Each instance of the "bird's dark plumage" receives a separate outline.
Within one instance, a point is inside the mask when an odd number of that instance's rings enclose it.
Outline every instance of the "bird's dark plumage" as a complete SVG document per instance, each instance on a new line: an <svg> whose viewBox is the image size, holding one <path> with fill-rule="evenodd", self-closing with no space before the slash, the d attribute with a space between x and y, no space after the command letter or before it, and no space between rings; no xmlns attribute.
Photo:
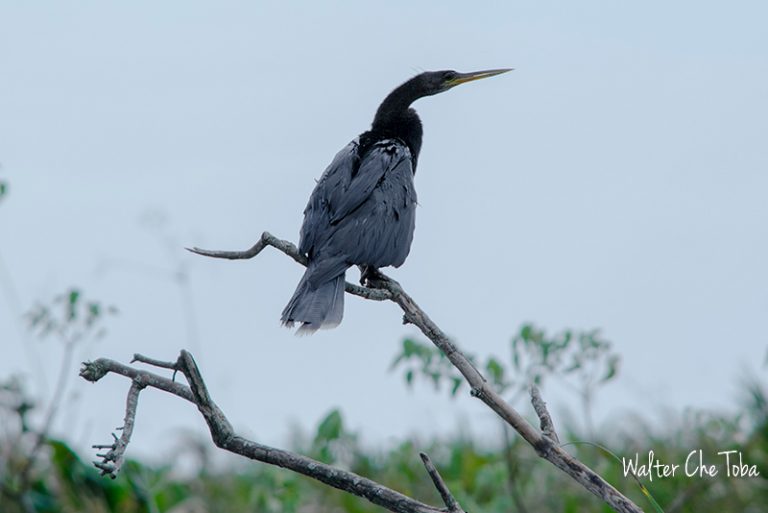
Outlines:
<svg viewBox="0 0 768 513"><path fill-rule="evenodd" d="M320 328L334 327L340 323L343 315L345 271L354 265L372 269L402 265L409 253L415 227L416 194L413 179L422 142L422 125L417 113L409 106L418 98L439 93L461 83L502 73L507 69L463 74L451 71L426 72L418 75L400 86L387 96L378 109L371 128L340 151L318 181L305 210L300 235L299 251L308 257L308 266L294 294L282 314L282 323L290 327L300 322L299 333L311 333Z"/></svg>

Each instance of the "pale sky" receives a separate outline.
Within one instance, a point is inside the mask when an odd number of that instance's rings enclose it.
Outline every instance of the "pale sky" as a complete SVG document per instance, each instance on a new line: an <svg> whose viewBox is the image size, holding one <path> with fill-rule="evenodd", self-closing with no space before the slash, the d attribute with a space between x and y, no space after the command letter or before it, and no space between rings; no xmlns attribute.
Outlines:
<svg viewBox="0 0 768 513"><path fill-rule="evenodd" d="M597 397L598 419L612 427L612 415L630 410L652 416L691 408L727 408L738 395L738 380L749 371L765 376L768 306L768 58L768 8L764 2L517 2L479 9L462 2L420 3L151 2L91 3L2 2L0 10L0 177L10 182L10 194L0 205L0 286L0 376L22 372L37 393L50 393L61 352L55 344L20 336L18 313L72 286L119 308L105 339L81 349L80 359L104 356L128 362L134 351L173 360L181 347L192 349L217 401L240 431L263 442L283 444L292 422L310 428L331 408L341 407L350 425L372 443L386 443L409 434L454 433L460 421L478 433L498 433L492 413L466 395L452 402L423 384L411 393L388 367L403 337L418 334L403 324L397 307L348 296L344 321L337 329L298 339L278 323L303 269L274 250L248 262L215 261L185 253L184 246L245 250L265 230L296 242L303 209L316 180L338 150L368 126L379 103L390 90L420 70L515 67L516 71L416 102L426 133L416 181L420 204L412 253L403 268L390 272L465 352L508 357L510 338L527 320L553 330L601 328L623 360L618 380ZM69 385L78 397L66 406L57 426L83 447L105 441L122 419L127 380L113 377L93 386L78 379L75 366ZM134 454L162 454L182 428L204 433L204 423L192 406L157 391L143 393L133 445ZM544 395L556 408L574 400L566 391L554 387ZM179 268L189 273L187 294L171 278ZM35 370L37 360L48 375L43 381Z"/></svg>

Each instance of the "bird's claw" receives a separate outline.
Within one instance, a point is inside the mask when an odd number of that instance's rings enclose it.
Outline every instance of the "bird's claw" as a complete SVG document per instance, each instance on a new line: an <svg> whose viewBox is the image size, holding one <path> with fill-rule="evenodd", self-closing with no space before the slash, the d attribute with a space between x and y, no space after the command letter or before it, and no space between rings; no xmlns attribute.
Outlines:
<svg viewBox="0 0 768 513"><path fill-rule="evenodd" d="M385 279L384 275L377 269L373 267L365 266L361 268L360 285L371 288L375 288L374 283L376 282L380 282Z"/></svg>

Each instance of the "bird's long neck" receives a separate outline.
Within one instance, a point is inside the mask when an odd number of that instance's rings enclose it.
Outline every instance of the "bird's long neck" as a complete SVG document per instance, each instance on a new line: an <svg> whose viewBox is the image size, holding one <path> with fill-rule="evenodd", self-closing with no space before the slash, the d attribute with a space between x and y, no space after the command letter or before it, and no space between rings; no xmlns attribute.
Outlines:
<svg viewBox="0 0 768 513"><path fill-rule="evenodd" d="M378 126L387 125L398 122L400 118L408 112L410 105L422 95L414 79L404 83L392 91L384 100L379 107L373 122L374 130Z"/></svg>
<svg viewBox="0 0 768 513"><path fill-rule="evenodd" d="M395 89L386 97L377 110L370 133L378 137L397 137L407 144L412 154L415 164L422 145L423 130L421 121L415 110L409 107L413 102L423 96L412 79Z"/></svg>

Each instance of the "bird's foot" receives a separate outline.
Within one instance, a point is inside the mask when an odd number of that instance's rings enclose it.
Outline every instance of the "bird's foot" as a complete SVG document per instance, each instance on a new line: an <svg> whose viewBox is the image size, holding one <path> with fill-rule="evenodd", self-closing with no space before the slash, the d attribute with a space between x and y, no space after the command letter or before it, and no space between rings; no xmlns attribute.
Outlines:
<svg viewBox="0 0 768 513"><path fill-rule="evenodd" d="M381 288L376 286L376 282L380 283L388 278L379 271L379 270L373 267L369 266L360 266L361 273L360 280L360 285L371 288Z"/></svg>

